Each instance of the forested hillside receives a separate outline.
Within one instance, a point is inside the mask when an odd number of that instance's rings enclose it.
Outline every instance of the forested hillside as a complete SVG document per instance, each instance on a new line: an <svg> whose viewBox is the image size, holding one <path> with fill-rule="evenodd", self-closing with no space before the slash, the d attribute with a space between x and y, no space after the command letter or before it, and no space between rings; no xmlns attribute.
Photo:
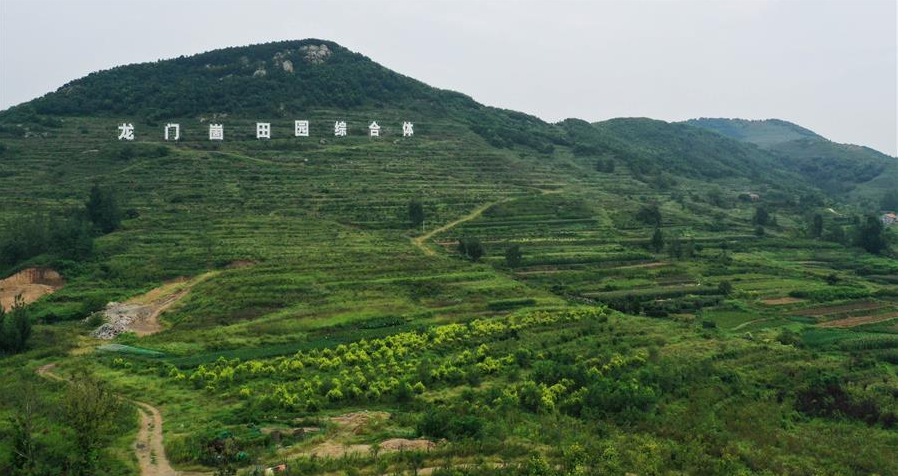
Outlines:
<svg viewBox="0 0 898 476"><path fill-rule="evenodd" d="M825 161L827 142L805 129L777 121L756 132L754 126L617 119L593 124L573 118L553 125L523 113L486 107L459 93L436 90L326 40L303 40L242 47L92 73L34 101L0 112L0 419L0 474L38 475L260 474L283 463L283 474L375 474L498 475L665 474L734 475L896 474L898 438L898 281L895 228L879 218L891 199L889 186L872 187L892 165L868 151L857 167L840 156ZM163 130L167 123L180 124L180 141L164 141ZM224 141L209 141L209 123L224 124ZM296 137L293 120L309 120L310 137ZM118 140L121 123L134 124L134 141ZM271 139L256 137L256 122L271 123ZM336 121L347 122L348 135L334 136ZM884 170L871 178L864 170L884 163ZM402 122L414 123L414 135L403 135ZM382 127L375 138L367 130L374 120Z"/></svg>
<svg viewBox="0 0 898 476"><path fill-rule="evenodd" d="M863 146L835 143L795 124L775 119L756 121L733 119L702 119L689 120L685 123L711 130L728 137L757 145L779 159L780 165L813 182L816 186L830 194L859 201L871 209L883 195L898 188L898 159Z"/></svg>

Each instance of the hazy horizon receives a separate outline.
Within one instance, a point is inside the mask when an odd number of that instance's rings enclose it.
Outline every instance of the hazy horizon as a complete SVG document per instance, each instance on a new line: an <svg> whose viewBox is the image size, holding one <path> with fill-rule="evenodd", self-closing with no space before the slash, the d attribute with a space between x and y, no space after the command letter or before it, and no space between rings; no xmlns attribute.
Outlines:
<svg viewBox="0 0 898 476"><path fill-rule="evenodd" d="M474 3L470 2L387 2L369 3L192 1L64 2L42 0L0 2L0 110L31 100L90 73L115 66L185 56L219 48L274 41L316 38L334 41L396 71L436 87L458 91L488 105L522 111L552 122L571 117L594 121L618 117L645 117L673 121L702 117L788 120L835 141L868 146L893 156L898 155L896 9L895 1L822 1L756 0L740 2L687 1Z"/></svg>

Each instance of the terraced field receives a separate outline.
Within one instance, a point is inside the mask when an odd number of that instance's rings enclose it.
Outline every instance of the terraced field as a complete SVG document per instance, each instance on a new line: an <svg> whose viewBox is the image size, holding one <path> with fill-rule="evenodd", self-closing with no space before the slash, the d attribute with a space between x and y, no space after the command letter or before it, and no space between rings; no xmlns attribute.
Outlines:
<svg viewBox="0 0 898 476"><path fill-rule="evenodd" d="M78 433L63 409L71 407L69 385L38 378L48 368L66 382L94 382L116 401L140 401L158 410L166 460L180 473L255 474L284 463L287 474L573 474L894 474L898 416L898 264L891 249L869 254L851 240L807 232L815 213L825 213L825 230L856 232L862 210L817 190L764 152L689 126L642 119L547 124L519 113L483 107L467 98L388 78L369 70L384 98L403 88L419 94L406 101L361 102L352 108L277 106L257 114L202 114L161 119L158 106L141 104L121 116L76 114L86 83L44 103L64 113L0 113L0 240L57 216L79 216L94 189L111 191L124 219L113 230L90 229L92 248L76 258L50 248L4 264L0 279L29 268L57 270L63 280L24 310L36 326L26 351L1 358L0 383L0 474L17 463L10 455L22 402L37 402L35 438L48 468L86 468L74 447ZM91 461L109 475L145 474L154 456L132 448L138 429L138 410L127 406L103 418L111 422ZM92 337L110 301L159 306L152 330L136 326L108 341ZM221 52L198 65L197 78L206 78L230 52ZM135 123L135 143L115 141L120 122ZM311 120L311 138L293 138L293 119ZM183 140L162 142L162 126L179 122ZM208 123L225 123L225 142L207 141ZM255 120L272 122L272 140L255 140ZM330 125L337 119L349 122L350 137L334 138ZM459 241L481 243L483 255L459 252ZM404 120L415 122L415 137L402 138L397 128ZM378 139L363 135L371 119L385 127ZM418 201L425 221L413 224L409 209ZM140 438L158 434L144 425Z"/></svg>

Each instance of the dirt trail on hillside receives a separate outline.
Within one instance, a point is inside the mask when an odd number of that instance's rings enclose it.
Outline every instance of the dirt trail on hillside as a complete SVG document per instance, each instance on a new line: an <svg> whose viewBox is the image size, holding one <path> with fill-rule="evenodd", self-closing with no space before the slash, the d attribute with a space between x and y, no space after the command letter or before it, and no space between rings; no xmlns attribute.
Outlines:
<svg viewBox="0 0 898 476"><path fill-rule="evenodd" d="M160 411L156 408L143 402L132 401L138 408L140 415L140 428L134 444L134 449L138 459L142 476L177 476L181 474L172 468L166 456L162 441L163 437L162 432L163 420Z"/></svg>
<svg viewBox="0 0 898 476"><path fill-rule="evenodd" d="M146 403L127 399L123 397L118 397L137 406L140 417L140 427L133 447L139 463L141 476L200 476L208 473L184 473L177 471L172 468L164 450L162 433L163 419L159 409ZM63 382L67 380L54 372L56 364L51 362L36 369L37 375L50 380Z"/></svg>
<svg viewBox="0 0 898 476"><path fill-rule="evenodd" d="M52 269L46 268L27 268L0 281L0 306L7 310L13 306L16 296L21 296L25 305L29 304L39 299L45 295L53 293L66 283L59 273Z"/></svg>
<svg viewBox="0 0 898 476"><path fill-rule="evenodd" d="M412 238L412 243L427 255L432 256L436 254L434 250L426 246L426 242L435 235L446 231L462 223L478 218L486 210L498 204L511 200L509 197L501 200L481 205L462 217L432 230L420 236Z"/></svg>
<svg viewBox="0 0 898 476"><path fill-rule="evenodd" d="M142 337L160 332L164 329L159 319L160 315L187 295L194 286L216 275L219 271L211 271L190 279L180 278L168 282L142 295L121 303L115 302L108 303L104 312L105 323L92 332L93 336L102 339L111 339L124 332L133 332Z"/></svg>

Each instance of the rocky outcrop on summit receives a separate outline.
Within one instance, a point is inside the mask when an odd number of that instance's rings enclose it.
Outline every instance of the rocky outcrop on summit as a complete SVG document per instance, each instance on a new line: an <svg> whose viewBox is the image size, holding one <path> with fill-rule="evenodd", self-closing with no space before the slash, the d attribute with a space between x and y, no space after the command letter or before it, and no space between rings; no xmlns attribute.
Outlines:
<svg viewBox="0 0 898 476"><path fill-rule="evenodd" d="M308 62L314 64L322 64L333 54L326 44L322 44L320 45L308 45L300 47L299 50L304 53L304 59Z"/></svg>

